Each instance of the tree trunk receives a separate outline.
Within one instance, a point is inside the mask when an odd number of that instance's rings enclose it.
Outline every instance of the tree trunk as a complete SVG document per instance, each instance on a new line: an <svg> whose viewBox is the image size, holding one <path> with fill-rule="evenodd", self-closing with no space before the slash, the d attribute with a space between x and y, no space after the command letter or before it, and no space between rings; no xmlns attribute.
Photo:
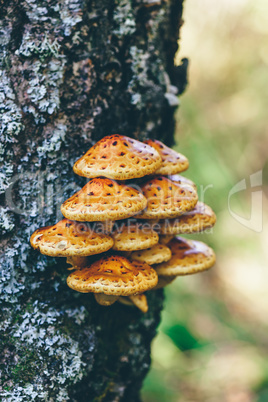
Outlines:
<svg viewBox="0 0 268 402"><path fill-rule="evenodd" d="M0 395L2 401L138 401L141 386L150 364L150 343L156 332L163 301L162 290L148 292L149 312L145 315L136 309L116 303L108 308L97 305L92 295L74 292L66 286L67 269L65 259L46 257L30 248L29 237L39 227L56 223L60 218L60 204L87 182L73 173L72 165L96 140L113 133L124 134L142 140L149 137L172 143L174 127L174 111L177 105L174 89L181 93L186 85L186 60L177 68L174 63L182 11L182 0L47 0L0 0L1 35L0 78L1 119L0 170L0 228L2 233L0 271Z"/></svg>

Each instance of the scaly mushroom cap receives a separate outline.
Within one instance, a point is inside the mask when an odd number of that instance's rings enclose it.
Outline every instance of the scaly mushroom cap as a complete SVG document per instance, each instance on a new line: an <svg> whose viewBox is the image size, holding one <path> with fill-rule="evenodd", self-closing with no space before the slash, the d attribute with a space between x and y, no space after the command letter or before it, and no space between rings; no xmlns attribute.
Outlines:
<svg viewBox="0 0 268 402"><path fill-rule="evenodd" d="M62 214L67 218L79 221L101 221L125 219L133 215L142 210L146 207L147 201L141 192L129 186L117 183L118 182L105 178L93 178L83 188L62 204L61 209Z"/></svg>
<svg viewBox="0 0 268 402"><path fill-rule="evenodd" d="M167 219L159 222L160 226L160 234L188 234L202 231L211 227L215 224L216 220L216 216L212 209L208 206L202 202L198 202L193 210L190 211L180 217L173 219Z"/></svg>
<svg viewBox="0 0 268 402"><path fill-rule="evenodd" d="M168 261L171 257L171 250L166 246L159 243L147 249L139 251L135 251L130 254L129 258L131 261L134 260L147 263L148 265L163 263L161 262Z"/></svg>
<svg viewBox="0 0 268 402"><path fill-rule="evenodd" d="M117 300L123 304L128 305L134 305L140 309L143 313L146 313L148 310L148 303L145 294L137 294L139 295L134 295L127 297L122 296Z"/></svg>
<svg viewBox="0 0 268 402"><path fill-rule="evenodd" d="M158 243L158 234L148 225L140 223L131 223L126 222L117 228L111 235L114 241L113 249L120 251L127 251L140 250L148 248Z"/></svg>
<svg viewBox="0 0 268 402"><path fill-rule="evenodd" d="M141 186L143 193L147 199L147 206L145 210L141 212L138 216L139 219L156 219L175 218L194 208L197 202L198 198L197 194L194 188L187 185L176 183L164 176L157 176Z"/></svg>
<svg viewBox="0 0 268 402"><path fill-rule="evenodd" d="M75 164L73 169L76 174L90 178L101 176L117 180L125 180L142 177L146 175L154 173L161 165L161 157L155 149L138 141L122 135L115 134L113 135L107 136L100 140L81 157Z"/></svg>
<svg viewBox="0 0 268 402"><path fill-rule="evenodd" d="M166 146L166 145L159 141L155 139L150 139L143 142L154 148L160 155L162 159L162 164L155 172L155 174L164 175L170 175L179 173L186 170L189 166L189 162L187 158L183 155Z"/></svg>
<svg viewBox="0 0 268 402"><path fill-rule="evenodd" d="M158 278L155 270L146 264L135 261L131 262L124 257L118 256L108 256L95 262L89 267L72 272L67 279L67 283L70 288L83 293L91 292L119 296L127 296L143 292L152 288L157 285Z"/></svg>
<svg viewBox="0 0 268 402"><path fill-rule="evenodd" d="M171 249L172 255L171 259L167 262L162 263L155 267L158 275L167 276L177 276L192 274L206 270L210 268L214 265L216 259L214 251L208 246L204 243L199 241L189 240L184 239L179 237L176 237L168 243L168 247Z"/></svg>
<svg viewBox="0 0 268 402"><path fill-rule="evenodd" d="M40 228L35 231L30 238L30 242L33 248L38 249L43 254L56 257L79 256L88 256L104 252L110 249L113 244L113 240L110 236L103 234L98 234L92 230L88 224L79 222L72 221L67 219L63 219L54 225Z"/></svg>
<svg viewBox="0 0 268 402"><path fill-rule="evenodd" d="M177 174L171 174L173 175L168 175L168 178L174 182L178 183L179 184L183 184L181 185L187 186L191 188L192 186L195 190L196 188L196 184L191 180L181 175Z"/></svg>

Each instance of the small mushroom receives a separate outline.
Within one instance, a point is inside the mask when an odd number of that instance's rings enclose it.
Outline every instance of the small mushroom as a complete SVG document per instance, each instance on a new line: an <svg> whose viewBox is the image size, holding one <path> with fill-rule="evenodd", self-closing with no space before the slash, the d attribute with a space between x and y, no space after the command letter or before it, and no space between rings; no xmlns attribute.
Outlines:
<svg viewBox="0 0 268 402"><path fill-rule="evenodd" d="M146 207L147 201L143 194L132 187L117 183L116 181L105 178L93 178L85 186L62 204L61 209L62 214L67 218L79 221L86 221L90 222L95 221L103 221L124 219L134 215Z"/></svg>
<svg viewBox="0 0 268 402"><path fill-rule="evenodd" d="M100 140L81 157L74 165L74 172L79 175L91 178L102 176L112 179L119 180L127 180L142 177L146 175L154 173L161 165L161 157L155 149L146 144L122 135L115 134L113 135L107 136Z"/></svg>
<svg viewBox="0 0 268 402"><path fill-rule="evenodd" d="M130 261L134 260L144 262L150 265L157 264L167 261L171 258L171 250L166 246L159 243L147 249L138 251L133 251L129 256Z"/></svg>
<svg viewBox="0 0 268 402"><path fill-rule="evenodd" d="M214 265L216 259L214 251L210 247L204 243L199 241L191 240L187 240L180 237L176 237L168 243L168 247L171 249L172 255L171 259L167 262L162 263L154 267L156 271L159 276L179 276L192 274L206 270L210 268Z"/></svg>
<svg viewBox="0 0 268 402"><path fill-rule="evenodd" d="M153 288L157 284L158 278L154 269L147 264L134 261L131 262L124 257L116 255L104 257L99 260L94 262L91 266L73 272L68 276L67 281L68 286L74 290L84 293L103 293L106 295L118 297L119 296L129 296L137 294Z"/></svg>
<svg viewBox="0 0 268 402"><path fill-rule="evenodd" d="M135 222L125 222L121 227L117 227L111 234L113 238L114 242L113 249L119 251L127 251L140 250L145 249L154 245L158 243L158 235L149 225Z"/></svg>
<svg viewBox="0 0 268 402"><path fill-rule="evenodd" d="M31 235L30 242L33 248L38 250L43 254L55 257L69 257L69 262L70 261L74 262L74 260L70 260L70 258L83 257L101 253L110 249L113 245L113 240L110 236L103 234L98 234L90 228L89 224L63 219L54 225L45 227L38 229ZM84 261L82 258L81 262Z"/></svg>
<svg viewBox="0 0 268 402"><path fill-rule="evenodd" d="M168 235L184 234L188 234L192 233L199 232L212 227L216 222L216 216L212 209L208 206L202 202L198 202L193 210L192 210L177 218L173 219L159 220L160 229L160 233Z"/></svg>
<svg viewBox="0 0 268 402"><path fill-rule="evenodd" d="M198 197L195 189L186 185L171 181L171 180L164 176L156 176L141 186L144 195L147 199L147 206L145 210L141 212L138 216L139 219L156 219L175 218L194 208L198 200Z"/></svg>
<svg viewBox="0 0 268 402"><path fill-rule="evenodd" d="M184 171L189 167L189 162L187 158L183 155L179 153L168 147L164 144L158 140L154 139L151 139L144 141L144 142L154 148L160 155L162 159L162 164L153 174L160 175L170 175L179 173Z"/></svg>
<svg viewBox="0 0 268 402"><path fill-rule="evenodd" d="M134 295L127 297L119 297L118 301L123 304L128 305L134 305L138 308L144 313L146 313L148 310L148 303L145 294L137 294L139 295Z"/></svg>

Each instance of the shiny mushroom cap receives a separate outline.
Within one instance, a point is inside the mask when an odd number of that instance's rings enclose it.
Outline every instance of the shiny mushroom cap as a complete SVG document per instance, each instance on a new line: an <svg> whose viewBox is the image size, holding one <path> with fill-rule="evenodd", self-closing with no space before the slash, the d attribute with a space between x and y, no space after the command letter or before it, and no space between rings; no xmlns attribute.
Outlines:
<svg viewBox="0 0 268 402"><path fill-rule="evenodd" d="M79 256L88 256L104 252L110 249L113 245L113 240L110 236L103 234L98 234L92 230L88 224L69 220L67 219L63 219L54 225L40 228L35 231L30 238L30 242L33 248L38 249L43 254L56 257Z"/></svg>
<svg viewBox="0 0 268 402"><path fill-rule="evenodd" d="M114 242L113 249L120 251L127 251L140 250L148 248L158 243L158 234L152 229L150 225L147 224L126 222L114 230L111 235L112 235Z"/></svg>
<svg viewBox="0 0 268 402"><path fill-rule="evenodd" d="M181 184L185 186L194 187L192 188L196 189L196 184L191 180L181 175L177 174L171 174L173 175L168 175L167 177L174 182Z"/></svg>
<svg viewBox="0 0 268 402"><path fill-rule="evenodd" d="M208 206L202 202L198 202L194 209L179 217L174 219L167 219L159 222L161 234L188 234L192 233L199 232L212 227L216 222L216 216L212 209Z"/></svg>
<svg viewBox="0 0 268 402"><path fill-rule="evenodd" d="M171 250L166 246L159 243L147 249L138 251L133 251L128 258L132 261L133 260L144 262L150 265L157 264L167 261L171 258Z"/></svg>
<svg viewBox="0 0 268 402"><path fill-rule="evenodd" d="M157 285L158 278L155 270L146 264L135 261L131 262L124 257L118 256L107 256L95 262L89 267L74 271L68 276L67 281L68 286L73 289L80 292L85 293L91 292L96 293L103 293L108 295L121 296L127 296L143 292L152 288Z"/></svg>
<svg viewBox="0 0 268 402"><path fill-rule="evenodd" d="M189 162L187 158L183 155L179 153L168 147L164 144L158 140L154 139L149 139L144 142L149 145L155 149L160 155L162 159L162 165L156 170L155 174L164 175L170 175L179 173L184 171L189 167Z"/></svg>
<svg viewBox="0 0 268 402"><path fill-rule="evenodd" d="M125 180L142 177L146 175L154 173L161 165L161 158L157 151L148 145L123 135L114 134L114 135L107 136L100 140L81 157L74 165L74 171L76 174L90 178L101 176L117 180Z"/></svg>
<svg viewBox="0 0 268 402"><path fill-rule="evenodd" d="M154 219L175 218L194 208L198 200L197 194L194 188L187 185L176 183L164 176L156 176L141 186L143 193L147 200L147 206L145 210L141 212L138 216L139 219Z"/></svg>
<svg viewBox="0 0 268 402"><path fill-rule="evenodd" d="M137 213L145 208L147 201L141 192L129 186L117 183L118 182L105 178L93 178L85 186L62 204L61 209L62 214L67 218L79 221L101 221L125 219Z"/></svg>
<svg viewBox="0 0 268 402"><path fill-rule="evenodd" d="M179 276L192 274L206 270L210 268L214 265L216 259L214 251L208 246L204 243L199 241L189 240L184 239L179 237L176 237L168 243L168 247L171 249L172 255L171 259L167 262L162 263L156 266L155 267L158 275L165 276Z"/></svg>

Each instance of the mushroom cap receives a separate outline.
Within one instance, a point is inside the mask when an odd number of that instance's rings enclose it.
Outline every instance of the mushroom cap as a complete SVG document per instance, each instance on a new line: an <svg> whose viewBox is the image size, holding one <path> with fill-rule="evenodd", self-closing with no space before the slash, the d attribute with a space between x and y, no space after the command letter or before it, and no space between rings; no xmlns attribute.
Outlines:
<svg viewBox="0 0 268 402"><path fill-rule="evenodd" d="M146 175L154 173L161 165L161 158L157 151L148 145L123 135L114 134L114 135L107 136L100 140L81 157L74 165L74 171L76 174L90 178L101 176L117 180L124 180L142 177Z"/></svg>
<svg viewBox="0 0 268 402"><path fill-rule="evenodd" d="M123 296L118 299L119 302L126 305L134 305L140 309L143 313L146 313L148 310L148 303L145 294L137 294L139 295L134 295L127 297L123 297Z"/></svg>
<svg viewBox="0 0 268 402"><path fill-rule="evenodd" d="M91 292L119 296L127 296L143 292L156 286L158 279L157 275L154 269L147 264L135 261L131 262L124 257L116 255L112 255L96 261L90 266L83 269L72 272L67 279L67 283L70 288L83 293Z"/></svg>
<svg viewBox="0 0 268 402"><path fill-rule="evenodd" d="M93 178L85 186L62 204L61 209L62 214L67 218L79 221L101 221L125 219L137 213L146 207L147 201L141 192L131 187L106 178Z"/></svg>
<svg viewBox="0 0 268 402"><path fill-rule="evenodd" d="M134 260L147 263L148 265L163 263L161 262L168 261L171 257L171 250L166 246L159 243L147 249L139 251L134 251L130 254L129 258L131 261Z"/></svg>
<svg viewBox="0 0 268 402"><path fill-rule="evenodd" d="M216 216L212 209L207 205L202 202L198 202L194 209L177 218L173 219L169 219L163 220L159 222L160 226L160 234L186 234L198 232L202 231L213 226L216 222Z"/></svg>
<svg viewBox="0 0 268 402"><path fill-rule="evenodd" d="M187 186L192 187L195 189L196 189L196 184L191 180L181 175L177 174L171 174L173 175L168 175L168 178L174 182Z"/></svg>
<svg viewBox="0 0 268 402"><path fill-rule="evenodd" d="M154 139L150 139L143 142L154 148L160 155L162 159L162 164L155 172L155 174L164 175L170 175L179 173L186 170L189 166L189 162L187 158L183 155L168 147L164 144L158 140Z"/></svg>
<svg viewBox="0 0 268 402"><path fill-rule="evenodd" d="M113 248L114 250L123 251L127 251L140 250L145 249L154 245L158 243L158 234L148 225L140 223L136 223L126 222L113 231L112 236L114 241Z"/></svg>
<svg viewBox="0 0 268 402"><path fill-rule="evenodd" d="M31 235L30 242L33 248L38 249L43 254L56 257L79 256L88 256L104 252L110 249L113 244L113 240L110 236L103 234L98 234L92 230L88 224L69 220L67 219L63 219L54 225L45 227L38 229Z"/></svg>
<svg viewBox="0 0 268 402"><path fill-rule="evenodd" d="M195 189L191 186L177 183L172 181L164 176L156 176L141 186L143 193L147 199L147 206L145 210L141 212L138 216L139 219L156 219L175 218L194 208L198 200L198 197Z"/></svg>
<svg viewBox="0 0 268 402"><path fill-rule="evenodd" d="M208 269L212 267L216 260L215 253L209 246L202 242L193 240L188 240L178 237L176 237L168 243L168 247L171 249L172 255L171 259L167 262L162 263L155 267L158 275L167 276L179 276L197 273Z"/></svg>

